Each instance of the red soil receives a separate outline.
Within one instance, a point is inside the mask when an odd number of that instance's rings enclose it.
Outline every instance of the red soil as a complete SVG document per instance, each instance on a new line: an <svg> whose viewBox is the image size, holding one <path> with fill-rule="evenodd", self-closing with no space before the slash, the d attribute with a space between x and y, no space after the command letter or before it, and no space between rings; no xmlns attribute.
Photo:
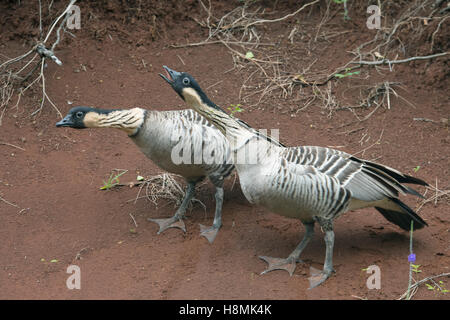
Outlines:
<svg viewBox="0 0 450 320"><path fill-rule="evenodd" d="M157 236L157 225L147 221L149 217L171 216L176 208L161 201L158 207L143 198L134 203L138 189L125 187L106 192L98 190L114 167L129 170L120 180L124 182L133 181L138 173L145 176L161 173L160 169L146 158L123 133L115 130L85 130L57 129L54 124L60 119L48 102L37 117L28 116L38 107L41 90L37 85L24 96L17 109L10 107L4 114L0 140L20 147L25 151L0 143L0 196L11 204L0 200L0 299L353 299L357 297L372 299L396 299L407 290L408 278L409 235L387 221L373 208L346 214L335 222L336 242L334 252L335 274L324 285L308 291L309 267L322 268L325 249L320 229L303 254L305 264L299 264L293 277L282 270L260 275L266 266L258 255L286 257L301 239L304 230L299 222L279 216L247 202L233 176L226 181L223 213L223 226L212 246L199 235L199 223L211 224L214 207L214 190L209 183L197 189L197 197L205 203L207 215L198 204L186 220L187 234L173 228ZM449 188L450 152L448 125L440 121L450 115L448 89L448 64L437 60L398 65L392 73L384 70L384 77L371 70L367 71L374 83L387 80L401 82L404 87L395 90L415 106L391 95L391 109L379 108L367 121L358 122L349 110L336 111L329 117L318 101L298 113L288 112L293 100L281 99L275 94L255 108L245 106L258 100L240 102L238 94L248 70L225 72L233 68L233 61L228 50L220 44L174 49L169 44L202 41L206 33L188 16L203 17L196 1L177 4L154 5L139 16L113 3L105 10L98 4L79 3L83 12L90 12L89 19L83 16L82 29L73 31L77 38L66 37L56 51L63 64L61 68L49 62L46 74L48 94L64 115L72 106L67 103L105 108L129 108L137 106L150 109L167 110L185 107L180 99L158 75L163 64L192 73L206 90L214 102L224 107L242 102L244 111L238 116L256 128L280 128L280 140L288 145L307 145L330 146L382 163L427 181L443 190ZM430 226L414 233L414 249L421 272L414 277L418 279L450 271L450 219L448 198L442 197L437 203L429 202L418 212ZM349 28L350 33L334 37L331 42L318 45L307 54L300 39L291 47L300 64L318 58L321 70L333 70L349 60L348 50L371 38L363 28L364 21L342 26L342 18L337 16L332 24L322 26L324 30L331 31ZM14 1L2 7L2 30L0 51L11 57L21 54L36 34L36 10ZM355 103L359 98L360 80L348 78L333 87L333 93L339 98ZM365 286L368 275L362 269L375 264L381 268L381 290L370 290ZM67 290L67 265L76 264L81 268L81 290ZM292 27L286 22L275 25L268 35L285 41ZM426 299L448 299L450 295L421 287L415 297ZM312 25L305 33L313 34L321 15L314 11L307 21ZM413 208L417 208L421 200L411 197L403 199ZM296 3L286 5L282 13L294 12ZM437 122L414 121L413 117L432 119ZM443 287L450 288L449 278L443 277ZM153 26L148 26L153 14L158 18Z"/></svg>

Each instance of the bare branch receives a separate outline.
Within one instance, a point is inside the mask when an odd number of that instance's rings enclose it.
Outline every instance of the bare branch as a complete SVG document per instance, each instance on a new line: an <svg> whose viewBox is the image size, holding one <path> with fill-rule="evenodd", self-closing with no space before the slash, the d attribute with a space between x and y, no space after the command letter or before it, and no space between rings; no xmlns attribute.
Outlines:
<svg viewBox="0 0 450 320"><path fill-rule="evenodd" d="M271 20L263 19L257 20L253 22L246 25L247 28L254 25L259 24L268 23L272 23L281 21L287 19L296 15L307 7L319 2L319 0L315 0L315 1L308 3L304 5L296 11L283 17L276 19Z"/></svg>
<svg viewBox="0 0 450 320"><path fill-rule="evenodd" d="M448 55L450 52L443 52L445 53L441 53L425 56L418 56L407 58L408 59L394 60L385 59L378 61L355 61L351 62L352 64L371 65L387 65L403 63L410 62L416 60L423 60L430 59L443 56Z"/></svg>
<svg viewBox="0 0 450 320"><path fill-rule="evenodd" d="M48 40L54 28L57 24L60 19L71 9L71 6L78 0L71 0L71 1L64 11L63 12L53 23L48 32L46 37L45 38L43 42L45 44Z"/></svg>

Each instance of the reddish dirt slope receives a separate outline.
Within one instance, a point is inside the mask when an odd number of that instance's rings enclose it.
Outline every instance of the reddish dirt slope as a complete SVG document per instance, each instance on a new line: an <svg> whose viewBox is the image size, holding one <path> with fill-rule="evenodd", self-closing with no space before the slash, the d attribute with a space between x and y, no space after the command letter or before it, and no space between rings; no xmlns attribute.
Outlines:
<svg viewBox="0 0 450 320"><path fill-rule="evenodd" d="M187 234L173 228L157 236L157 227L146 218L171 216L176 208L161 201L158 208L144 198L134 202L138 189L125 187L110 191L98 190L113 168L130 170L120 181L132 181L138 173L146 176L162 172L121 132L112 130L85 130L57 129L54 124L60 119L48 103L37 117L28 116L39 105L40 92L37 88L22 100L17 109L9 108L4 115L1 128L0 141L18 146L25 151L0 143L0 195L4 201L0 201L0 299L260 299L397 299L407 288L408 276L409 235L387 221L373 208L346 214L335 222L336 241L334 255L336 273L323 286L308 291L309 267L322 268L325 249L320 229L303 254L305 264L299 264L292 278L282 270L260 275L266 266L258 255L287 256L300 240L304 230L299 222L276 215L247 202L233 176L226 181L222 228L212 246L199 235L199 223L212 223L214 196L211 184L203 184L196 196L206 204L206 212L197 204L186 221ZM190 11L180 5L174 8L153 39L138 20L134 29L125 12L111 6L111 19L104 22L98 19L84 20L82 30L75 32L77 37L63 42L56 54L65 63L61 68L50 62L46 71L48 94L64 114L74 105L114 108L142 107L161 110L184 108L183 102L158 75L163 64L192 73L207 90L213 101L225 107L239 102L238 94L247 70L227 72L234 66L227 48L217 45L172 49L169 44L203 40L205 34L188 16ZM381 108L363 123L359 123L351 112L342 109L329 117L317 102L293 116L288 112L291 101L272 97L257 108L246 108L239 116L256 128L280 128L280 138L286 145L308 145L333 146L367 159L373 159L425 180L441 189L449 189L450 143L448 127L439 120L450 115L446 72L427 62L398 66L395 73L387 73L386 79L402 82L403 88L397 91L416 107L392 96L391 110ZM450 219L448 198L442 197L436 204L429 202L419 212L430 226L414 233L414 248L421 273L414 276L418 279L450 271ZM350 35L336 36L325 52L319 47L309 54L321 59L321 68L332 70L350 59L345 49L368 35L354 27ZM33 36L26 33L31 12L15 7L26 23L2 35L0 50L11 57L24 52L23 45ZM381 290L369 290L366 286L367 275L362 269L375 264L381 268ZM81 290L68 290L66 267L73 263L81 268ZM341 88L334 88L336 94L345 89L347 98L359 97L358 80L350 80ZM427 299L448 299L449 295L421 287L415 297ZM272 31L286 38L290 29L282 24ZM5 5L1 15L12 18L14 4ZM404 199L414 209L421 201L411 197ZM419 117L433 119L436 123L412 120ZM298 39L295 53L307 44ZM102 12L100 7L91 7L93 16ZM320 15L309 16L311 23L320 21ZM450 288L449 278L441 278L444 287ZM371 72L374 79L383 81L384 77ZM194 2L189 8L201 11ZM437 72L441 75L438 81L432 79Z"/></svg>

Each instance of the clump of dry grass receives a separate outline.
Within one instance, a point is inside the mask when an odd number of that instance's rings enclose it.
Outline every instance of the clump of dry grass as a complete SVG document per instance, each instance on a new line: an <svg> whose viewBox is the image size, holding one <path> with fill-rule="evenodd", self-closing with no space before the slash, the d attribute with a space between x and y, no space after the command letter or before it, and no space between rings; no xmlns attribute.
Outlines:
<svg viewBox="0 0 450 320"><path fill-rule="evenodd" d="M139 190L134 201L136 202L138 199L145 198L152 202L156 207L161 199L165 200L169 203L172 203L175 207L180 206L185 195L185 190L177 180L179 176L173 174L167 173L163 173L155 175L146 178L138 183L139 187ZM191 199L191 209L193 203L199 203L205 210L206 208L203 202L195 198ZM143 191L146 195L141 195Z"/></svg>

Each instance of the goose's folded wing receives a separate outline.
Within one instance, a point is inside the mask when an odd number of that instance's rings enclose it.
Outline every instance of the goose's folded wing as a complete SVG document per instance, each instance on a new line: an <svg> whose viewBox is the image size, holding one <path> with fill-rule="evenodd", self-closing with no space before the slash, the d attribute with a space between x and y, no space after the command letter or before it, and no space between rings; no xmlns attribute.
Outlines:
<svg viewBox="0 0 450 320"><path fill-rule="evenodd" d="M271 175L269 187L271 191L266 193L282 194L285 199L297 199L301 205L301 209L311 212L320 212L324 218L332 218L340 212L345 210L351 195L349 191L341 185L337 179L321 172L310 165L306 165L294 164L282 159L275 169L277 173Z"/></svg>
<svg viewBox="0 0 450 320"><path fill-rule="evenodd" d="M398 197L398 193L408 193L420 196L416 191L406 186L401 183L426 183L421 180L404 175L394 169L362 160L361 160L341 151L327 148L304 146L306 147L286 148L282 155L291 173L303 175L306 167L310 167L313 171L322 173L334 179L343 187L352 193L352 197L364 201L375 201L380 200L386 197Z"/></svg>

